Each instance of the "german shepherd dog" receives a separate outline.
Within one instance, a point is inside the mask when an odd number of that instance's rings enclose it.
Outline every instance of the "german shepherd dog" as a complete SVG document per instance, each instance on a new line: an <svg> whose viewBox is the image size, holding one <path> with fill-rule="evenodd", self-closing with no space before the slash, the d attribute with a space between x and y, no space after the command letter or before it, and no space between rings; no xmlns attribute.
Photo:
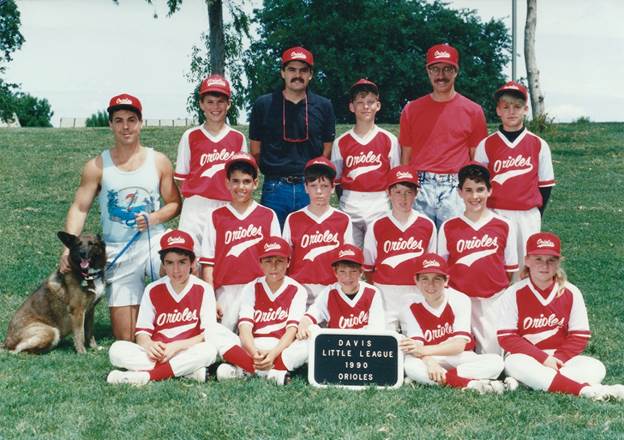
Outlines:
<svg viewBox="0 0 624 440"><path fill-rule="evenodd" d="M93 333L94 307L103 294L105 285L104 277L106 260L105 245L100 236L83 234L79 237L63 232L58 232L59 239L70 249L69 262L71 269L68 273L54 272L28 297L16 312L9 324L4 347L16 353L23 351L41 353L54 349L62 338L73 332L74 346L78 353L85 353L85 341L88 341L91 348L98 348Z"/></svg>

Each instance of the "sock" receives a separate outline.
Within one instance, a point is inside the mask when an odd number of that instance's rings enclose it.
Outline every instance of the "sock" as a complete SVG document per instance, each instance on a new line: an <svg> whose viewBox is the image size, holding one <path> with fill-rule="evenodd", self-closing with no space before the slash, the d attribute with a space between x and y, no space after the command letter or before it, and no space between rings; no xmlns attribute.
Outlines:
<svg viewBox="0 0 624 440"><path fill-rule="evenodd" d="M273 368L277 370L283 370L288 371L288 369L285 365L282 358L282 356L281 354L275 359Z"/></svg>
<svg viewBox="0 0 624 440"><path fill-rule="evenodd" d="M446 372L446 385L456 388L465 388L472 379L469 379L458 376L457 370L458 369L454 368Z"/></svg>
<svg viewBox="0 0 624 440"><path fill-rule="evenodd" d="M154 381L158 381L170 378L174 376L171 366L169 362L163 363L154 365L156 366L149 372L150 380Z"/></svg>
<svg viewBox="0 0 624 440"><path fill-rule="evenodd" d="M246 371L250 373L254 373L255 369L253 363L253 359L241 346L235 345L225 352L222 356L224 360L228 363L233 364L240 367Z"/></svg>
<svg viewBox="0 0 624 440"><path fill-rule="evenodd" d="M587 384L582 384L572 380L561 374L557 373L554 377L548 389L549 392L556 392L577 395L579 395L580 391Z"/></svg>

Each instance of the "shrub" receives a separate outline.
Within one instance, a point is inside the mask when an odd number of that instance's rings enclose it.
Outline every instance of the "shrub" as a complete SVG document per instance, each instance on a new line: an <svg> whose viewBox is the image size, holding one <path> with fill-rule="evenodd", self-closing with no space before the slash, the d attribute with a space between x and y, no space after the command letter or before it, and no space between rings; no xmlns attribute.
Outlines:
<svg viewBox="0 0 624 440"><path fill-rule="evenodd" d="M22 127L52 127L51 120L54 113L51 109L49 102L44 98L37 98L27 93L19 92L14 95L14 110Z"/></svg>
<svg viewBox="0 0 624 440"><path fill-rule="evenodd" d="M109 119L108 112L104 110L100 110L88 117L86 121L86 127L108 127L109 123Z"/></svg>
<svg viewBox="0 0 624 440"><path fill-rule="evenodd" d="M555 118L548 115L548 113L544 113L538 115L532 119L526 124L528 129L533 132L540 135L547 134L553 134L556 130L554 123Z"/></svg>

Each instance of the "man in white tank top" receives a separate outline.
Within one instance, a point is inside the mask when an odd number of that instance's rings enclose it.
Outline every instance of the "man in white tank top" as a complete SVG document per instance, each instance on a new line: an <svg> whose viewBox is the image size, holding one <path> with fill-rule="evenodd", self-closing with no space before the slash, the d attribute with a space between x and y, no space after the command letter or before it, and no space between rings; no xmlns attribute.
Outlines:
<svg viewBox="0 0 624 440"><path fill-rule="evenodd" d="M142 125L142 105L136 97L126 94L111 97L108 109L110 126L114 137L114 146L86 162L82 172L80 184L68 212L65 227L67 232L77 235L81 233L91 206L97 196L100 205L102 229L107 248L107 256L109 265L138 231L143 231L107 272L107 292L113 335L118 340L133 340L137 315L146 274L157 277L159 272L158 241L164 229L163 223L178 215L181 207L180 195L173 179L173 168L169 159L163 154L141 145L140 136ZM68 258L69 250L65 247L60 259L60 272L69 271ZM144 233L149 225L150 234Z"/></svg>

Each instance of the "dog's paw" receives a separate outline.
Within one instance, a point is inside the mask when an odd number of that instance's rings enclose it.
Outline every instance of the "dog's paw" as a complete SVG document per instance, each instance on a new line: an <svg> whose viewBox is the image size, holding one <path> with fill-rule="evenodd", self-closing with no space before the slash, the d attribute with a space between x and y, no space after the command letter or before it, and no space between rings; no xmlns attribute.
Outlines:
<svg viewBox="0 0 624 440"><path fill-rule="evenodd" d="M82 347L75 347L77 353L82 354L86 354L86 350L84 346Z"/></svg>

